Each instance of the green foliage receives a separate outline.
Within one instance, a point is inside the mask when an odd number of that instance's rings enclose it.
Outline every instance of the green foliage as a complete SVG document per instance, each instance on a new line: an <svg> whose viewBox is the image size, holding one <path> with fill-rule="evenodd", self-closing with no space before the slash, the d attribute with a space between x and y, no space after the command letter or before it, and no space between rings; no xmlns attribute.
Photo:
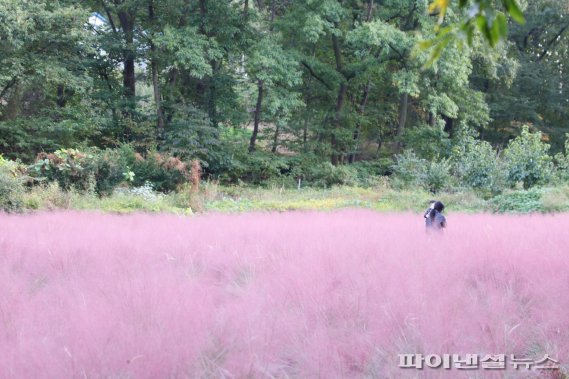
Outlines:
<svg viewBox="0 0 569 379"><path fill-rule="evenodd" d="M124 145L117 149L109 149L103 150L91 149L86 153L73 149L62 149L50 154L43 153L38 156L36 163L29 168L30 174L36 178L58 183L59 187L66 191L72 190L81 192L96 193L100 196L109 195L120 185L124 183L136 186L142 186L149 181L156 190L164 192L174 191L186 182L188 177L188 171L185 163L178 158L154 151L150 152L145 157L135 152L131 145Z"/></svg>
<svg viewBox="0 0 569 379"><path fill-rule="evenodd" d="M259 151L252 153L248 153L244 147L236 152L232 159L228 170L223 172L219 177L224 183L237 183L243 181L255 184L262 184L269 180L280 176L282 171L286 170L287 163L285 158L266 153Z"/></svg>
<svg viewBox="0 0 569 379"><path fill-rule="evenodd" d="M451 164L450 159L446 158L442 159L429 161L423 158L419 158L412 150L407 150L396 156L396 161L392 168L394 173L395 180L395 184L400 186L415 187L419 187L434 193L450 188L453 182L451 171Z"/></svg>
<svg viewBox="0 0 569 379"><path fill-rule="evenodd" d="M511 212L526 213L544 210L542 208L541 198L543 191L536 188L525 191L516 191L503 194L492 199L491 204L494 211L499 212Z"/></svg>
<svg viewBox="0 0 569 379"><path fill-rule="evenodd" d="M60 149L51 154L44 153L40 153L37 158L36 163L30 167L30 171L33 176L47 179L49 181L56 181L63 190L68 190L73 189L86 192L94 191L95 187L95 174L96 168L93 164L95 157L91 154L81 152L75 149Z"/></svg>
<svg viewBox="0 0 569 379"><path fill-rule="evenodd" d="M272 178L280 176L282 171L286 169L286 159L276 156L260 152L256 152L251 154L247 154L245 158L242 162L247 169L240 177L245 181L248 182L259 184Z"/></svg>
<svg viewBox="0 0 569 379"><path fill-rule="evenodd" d="M185 107L180 107L176 109L177 116L173 118L165 133L164 139L160 144L160 151L170 154L185 160L189 160L195 158L199 158L204 161L208 161L217 152L221 150L219 138L219 129L213 128L207 114L195 106L189 105Z"/></svg>
<svg viewBox="0 0 569 379"><path fill-rule="evenodd" d="M434 160L441 157L446 157L450 156L451 148L451 142L447 134L442 127L436 126L421 125L417 127L407 129L402 136L402 141L407 148L415 152L418 157L430 160Z"/></svg>
<svg viewBox="0 0 569 379"><path fill-rule="evenodd" d="M557 153L554 157L554 161L556 169L556 174L558 179L565 182L569 181L569 133L566 133L565 148L563 153Z"/></svg>
<svg viewBox="0 0 569 379"><path fill-rule="evenodd" d="M32 187L24 196L24 204L26 209L39 210L72 209L72 198L75 197L81 196L96 197L92 194L84 194L80 195L76 192L72 191L65 191L60 188L57 182L44 182Z"/></svg>
<svg viewBox="0 0 569 379"><path fill-rule="evenodd" d="M164 30L163 34L156 37L155 42L157 46L174 58L172 62L177 68L191 70L194 75L199 78L212 74L212 68L208 61L215 59L221 59L222 53L213 41L208 41L207 37L202 34L194 27L176 28L171 25L167 25Z"/></svg>
<svg viewBox="0 0 569 379"><path fill-rule="evenodd" d="M22 210L24 205L23 199L24 193L23 177L14 171L12 164L4 160L0 154L0 211L9 212L17 212Z"/></svg>
<svg viewBox="0 0 569 379"><path fill-rule="evenodd" d="M42 153L38 155L36 163L29 168L31 174L39 178L58 183L59 187L65 191L74 190L82 192L95 192L100 195L110 195L117 186L130 178L129 166L134 160L134 152L127 146L114 150L109 149L105 150L90 149L86 154L75 149L60 149L51 154Z"/></svg>
<svg viewBox="0 0 569 379"><path fill-rule="evenodd" d="M394 142L410 150L396 158L394 184L438 192L459 186L490 196L522 181L525 188L548 183L553 165L546 145L528 131L512 142L500 158L494 149L518 134L520 125L527 123L539 131L555 152L561 150L569 118L566 103L569 74L564 65L569 57L566 34L568 12L561 2L542 0L523 2L525 16L515 0L460 0L455 7L451 1L389 0L380 4L336 1L208 2L127 0L68 2L2 0L0 6L0 149L4 156L31 164L40 155L29 171L37 178L57 184L70 196L78 192L110 197L117 187L141 188L148 182L159 193L180 190L188 178L185 162L197 158L202 162L205 177L224 183L295 187L301 178L301 186L328 187L336 185L382 186L391 170ZM556 155L557 181L569 180L568 153ZM261 122L254 155L247 152L253 118ZM460 132L462 126L478 130L482 138ZM413 49L422 38L431 52ZM507 25L508 15L518 22Z"/></svg>
<svg viewBox="0 0 569 379"><path fill-rule="evenodd" d="M356 180L359 185L365 187L382 186L387 184L387 176L391 169L393 161L389 158L385 158L383 159L378 159L371 161L360 161L356 162L349 167L353 168L356 172Z"/></svg>
<svg viewBox="0 0 569 379"><path fill-rule="evenodd" d="M503 165L496 152L488 142L477 139L476 132L466 127L461 128L453 140L452 156L453 172L460 180L461 185L467 188L471 188L492 194L499 193L503 188L505 184L506 174Z"/></svg>
<svg viewBox="0 0 569 379"><path fill-rule="evenodd" d="M490 86L487 101L491 108L493 132L486 134L485 138L504 144L519 133L519 126L525 123L542 132L544 140L551 144L552 151L556 153L563 150L565 138L569 125L569 107L567 107L567 89L569 85L569 76L564 67L569 56L566 22L569 15L569 9L564 2L544 0L526 1L527 7L525 11L527 23L523 25L512 24L509 36L510 53L507 58L516 62L515 76L508 75L508 68L512 65L505 62L498 67L497 75L511 77L508 81L500 81ZM478 88L485 89L483 81L477 81ZM482 76L487 75L481 71Z"/></svg>
<svg viewBox="0 0 569 379"><path fill-rule="evenodd" d="M326 188L335 185L357 185L357 171L352 166L333 166L330 162L325 162L313 166L309 166L303 174L306 181L312 185Z"/></svg>
<svg viewBox="0 0 569 379"><path fill-rule="evenodd" d="M188 181L189 172L186 164L179 158L159 153L155 151L151 151L144 158L141 154L136 154L131 170L134 174L132 184L137 187L144 186L146 182L150 182L154 189L161 192L166 192L175 191Z"/></svg>
<svg viewBox="0 0 569 379"><path fill-rule="evenodd" d="M439 59L444 48L451 43L457 42L461 48L465 44L471 47L474 43L475 32L477 31L481 34L483 38L491 47L495 47L501 40L505 40L508 35L508 23L506 15L510 15L518 24L524 24L525 20L524 16L516 0L502 0L501 4L505 13L499 9L496 3L492 0L459 0L459 10L469 8L464 14L463 19L448 26L441 28L440 27L444 20L450 4L450 0L433 0L428 8L430 13L438 12L437 37L433 39L424 41L419 45L423 48L429 48L434 47L429 64Z"/></svg>
<svg viewBox="0 0 569 379"><path fill-rule="evenodd" d="M406 186L416 185L421 183L423 173L426 171L426 167L428 163L427 159L420 158L411 150L407 149L403 153L396 156L396 161L392 168L396 181L396 182Z"/></svg>
<svg viewBox="0 0 569 379"><path fill-rule="evenodd" d="M74 91L80 91L86 80L78 63L80 56L89 47L85 43L89 38L89 34L83 26L89 13L79 5L62 2L55 3L43 0L31 1L22 1L2 0L0 4L0 33L3 37L0 41L0 90L14 89L23 82L35 81L37 85L60 83L65 80L68 86L72 86Z"/></svg>
<svg viewBox="0 0 569 379"><path fill-rule="evenodd" d="M503 154L505 167L507 171L507 178L508 182L512 187L521 181L526 189L539 184L546 184L551 178L553 167L552 158L548 154L550 146L542 141L542 136L541 132L531 133L528 126L524 126L521 135L516 138L509 143Z"/></svg>
<svg viewBox="0 0 569 379"><path fill-rule="evenodd" d="M108 149L99 151L94 155L94 159L92 163L94 171L94 175L96 183L96 192L101 196L110 196L116 188L123 183L132 183L136 177L135 173L130 169L135 160L135 154L130 145L124 145L117 149Z"/></svg>

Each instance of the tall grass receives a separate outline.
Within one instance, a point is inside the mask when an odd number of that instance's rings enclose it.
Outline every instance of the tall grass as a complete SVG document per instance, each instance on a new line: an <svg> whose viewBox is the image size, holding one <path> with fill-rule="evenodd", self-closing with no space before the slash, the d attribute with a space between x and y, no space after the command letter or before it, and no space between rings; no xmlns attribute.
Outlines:
<svg viewBox="0 0 569 379"><path fill-rule="evenodd" d="M208 214L196 217L143 214L125 216L75 212L41 213L28 216L0 215L0 376L4 378L436 378L505 378L561 377L559 371L551 373L521 369L464 371L426 368L422 370L398 368L398 354L508 354L539 359L548 354L561 362L563 371L569 369L569 256L568 215L503 216L448 214L449 228L441 235L426 235L421 216L406 214L382 214L364 210L346 210L327 213Z"/></svg>

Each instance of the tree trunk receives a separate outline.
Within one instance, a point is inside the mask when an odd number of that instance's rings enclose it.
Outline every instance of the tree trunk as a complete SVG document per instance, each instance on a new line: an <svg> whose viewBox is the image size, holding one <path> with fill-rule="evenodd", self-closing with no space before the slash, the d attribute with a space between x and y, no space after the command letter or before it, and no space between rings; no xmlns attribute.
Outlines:
<svg viewBox="0 0 569 379"><path fill-rule="evenodd" d="M305 113L303 129L303 145L304 153L308 153L308 144L307 142L308 138L308 128L310 117L310 111L309 113L311 99L309 93L309 89L312 82L312 76L309 76L306 83L304 96L306 108Z"/></svg>
<svg viewBox="0 0 569 379"><path fill-rule="evenodd" d="M359 148L359 144L361 133L361 126L359 122L358 122L354 131L353 135L353 139L355 144L354 151L349 155L348 160L349 163L354 163ZM365 109L369 95L370 83L369 81L364 88L363 93L362 99L359 107L359 111L360 115L364 116Z"/></svg>
<svg viewBox="0 0 569 379"><path fill-rule="evenodd" d="M271 148L272 153L276 153L277 151L278 143L278 139L280 128L279 123L276 123L276 127L274 136L273 141L272 150Z"/></svg>
<svg viewBox="0 0 569 379"><path fill-rule="evenodd" d="M123 52L123 92L126 99L127 106L123 111L124 118L129 118L133 113L136 107L135 96L135 58L134 35L134 17L125 11L119 11L118 15L122 29L124 33L125 42L126 46ZM132 133L130 124L128 121L122 134L126 141L130 141L132 137Z"/></svg>
<svg viewBox="0 0 569 379"><path fill-rule="evenodd" d="M7 92L8 92L8 90L18 83L18 77L16 76L14 76L4 87L0 93L0 100L2 100Z"/></svg>
<svg viewBox="0 0 569 379"><path fill-rule="evenodd" d="M150 43L151 55L151 65L152 75L153 93L155 102L157 121L157 125L156 134L158 139L163 139L165 130L164 114L161 103L161 92L159 80L158 75L158 68L156 47L152 40ZM151 1L148 8L150 21L152 22L154 19L154 10L152 0Z"/></svg>
<svg viewBox="0 0 569 379"><path fill-rule="evenodd" d="M254 118L254 123L253 132L250 140L249 153L255 151L256 146L255 146L259 128L260 117L263 97L263 80L258 80L258 94Z"/></svg>
<svg viewBox="0 0 569 379"><path fill-rule="evenodd" d="M158 74L158 67L155 56L153 57L151 63L152 71L152 75L153 91L155 103L157 120L157 137L160 139L164 137L165 127L164 116L162 107L161 102L161 94L159 81ZM151 50L155 50L154 45L151 45Z"/></svg>
<svg viewBox="0 0 569 379"><path fill-rule="evenodd" d="M303 143L304 153L308 153L308 146L307 141L308 129L309 117L309 113L310 112L306 111L303 129Z"/></svg>
<svg viewBox="0 0 569 379"><path fill-rule="evenodd" d="M396 132L396 138L397 140L395 144L395 152L398 153L402 150L402 144L399 139L402 135L406 125L407 116L408 112L408 93L403 93L400 98L399 111L399 119Z"/></svg>
<svg viewBox="0 0 569 379"><path fill-rule="evenodd" d="M445 124L444 131L450 136L448 137L452 137L454 125L454 119L451 118L443 115L444 116L442 116L445 122Z"/></svg>
<svg viewBox="0 0 569 379"><path fill-rule="evenodd" d="M359 148L359 144L361 133L361 126L358 121L353 134L354 147L353 151L349 154L348 159L348 163L354 163ZM363 90L363 94L359 109L360 115L363 116L367 102L369 93L370 82L368 81ZM367 12L365 22L370 22L372 18L373 14L373 0L368 0Z"/></svg>
<svg viewBox="0 0 569 379"><path fill-rule="evenodd" d="M378 158L382 147L382 137L380 132L378 135L377 143L378 145L376 153L376 155Z"/></svg>
<svg viewBox="0 0 569 379"><path fill-rule="evenodd" d="M273 23L275 19L276 11L276 0L272 0L271 9L271 14L270 19L271 25L270 24L271 31L273 27Z"/></svg>
<svg viewBox="0 0 569 379"><path fill-rule="evenodd" d="M431 112L429 112L428 123L431 126L435 126L436 122L436 120L435 115Z"/></svg>
<svg viewBox="0 0 569 379"><path fill-rule="evenodd" d="M57 86L57 94L56 103L58 106L58 107L62 108L64 107L66 103L65 94L65 87L61 84Z"/></svg>
<svg viewBox="0 0 569 379"><path fill-rule="evenodd" d="M122 29L125 35L126 48L123 54L124 54L123 83L125 94L128 98L133 98L135 95L135 58L134 35L134 16L124 11L118 12L118 14Z"/></svg>
<svg viewBox="0 0 569 379"><path fill-rule="evenodd" d="M366 20L367 22L371 21L373 13L373 0L369 0L368 3L368 7L367 11Z"/></svg>
<svg viewBox="0 0 569 379"><path fill-rule="evenodd" d="M399 120L397 130L397 137L401 136L405 127L407 118L408 110L408 93L404 92L406 93L401 94L400 100L399 115Z"/></svg>
<svg viewBox="0 0 569 379"><path fill-rule="evenodd" d="M104 69L103 69L99 71L99 72L101 76L105 81L109 90L110 93L114 92L113 91L113 87L112 87L110 79L108 75L105 71ZM113 123L116 125L118 123L118 119L117 110L115 106L116 103L114 101L110 103L111 107L112 117Z"/></svg>
<svg viewBox="0 0 569 379"><path fill-rule="evenodd" d="M336 134L341 127L342 121L342 113L344 108L347 91L347 83L343 74L343 69L339 42L337 36L333 33L332 38L333 46L336 64L336 71L341 74L342 78L338 92L335 112L334 123L331 138L332 155L331 162L334 165L338 165L339 161L338 142Z"/></svg>
<svg viewBox="0 0 569 379"><path fill-rule="evenodd" d="M175 102L175 88L177 83L179 72L177 68L173 68L168 72L166 81L167 85L166 90L164 95L165 97L166 104L162 104L163 113L166 115L165 120L165 127L171 123L173 119L174 115L174 107L170 106Z"/></svg>
<svg viewBox="0 0 569 379"><path fill-rule="evenodd" d="M341 127L342 111L345 103L345 99L347 91L347 84L343 82L340 86L338 94L336 107L334 121L334 129L332 132L331 144L333 149L332 154L332 165L338 165L339 161L338 143L336 133Z"/></svg>

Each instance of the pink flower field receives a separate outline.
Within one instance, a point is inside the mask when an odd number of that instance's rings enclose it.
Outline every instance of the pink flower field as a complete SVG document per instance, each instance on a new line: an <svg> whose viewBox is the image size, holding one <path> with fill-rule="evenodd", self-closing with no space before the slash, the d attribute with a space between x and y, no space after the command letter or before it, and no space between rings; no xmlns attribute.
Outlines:
<svg viewBox="0 0 569 379"><path fill-rule="evenodd" d="M383 214L359 209L322 213L209 214L195 217L144 214L123 216L93 213L48 213L20 216L0 215L0 378L496 378L565 378L569 368L569 215L500 216L448 214L449 228L442 234L426 235L421 214ZM505 369L442 367L400 367L401 354L483 356L505 354ZM559 369L513 368L510 357L540 361L546 354L558 362Z"/></svg>

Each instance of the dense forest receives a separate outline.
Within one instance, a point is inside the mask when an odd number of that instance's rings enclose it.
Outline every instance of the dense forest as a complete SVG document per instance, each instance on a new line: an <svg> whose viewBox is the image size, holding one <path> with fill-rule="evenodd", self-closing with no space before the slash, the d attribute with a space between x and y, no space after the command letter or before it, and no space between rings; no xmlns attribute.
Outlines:
<svg viewBox="0 0 569 379"><path fill-rule="evenodd" d="M471 186L493 190L497 183L492 174L498 154L509 169L506 177L527 187L539 182L556 154L564 152L565 132L569 130L568 100L569 77L564 66L568 54L569 2L565 0L505 1L498 4L490 1L364 0L92 0L86 1L0 0L0 152L5 160L15 160L45 176L62 161L80 160L91 154L103 155L95 170L98 192L104 193L113 164L121 163L114 181L144 179L143 169L135 170L136 163L151 159L168 169L180 167L197 158L201 163L204 175L221 181L261 183L274 177L311 178L332 184L347 173L378 175L399 174L402 181L413 182L408 171L424 165L430 190L442 187L440 172L461 178ZM176 187L173 174L157 185L166 190ZM520 169L518 159L536 153L536 158Z"/></svg>

